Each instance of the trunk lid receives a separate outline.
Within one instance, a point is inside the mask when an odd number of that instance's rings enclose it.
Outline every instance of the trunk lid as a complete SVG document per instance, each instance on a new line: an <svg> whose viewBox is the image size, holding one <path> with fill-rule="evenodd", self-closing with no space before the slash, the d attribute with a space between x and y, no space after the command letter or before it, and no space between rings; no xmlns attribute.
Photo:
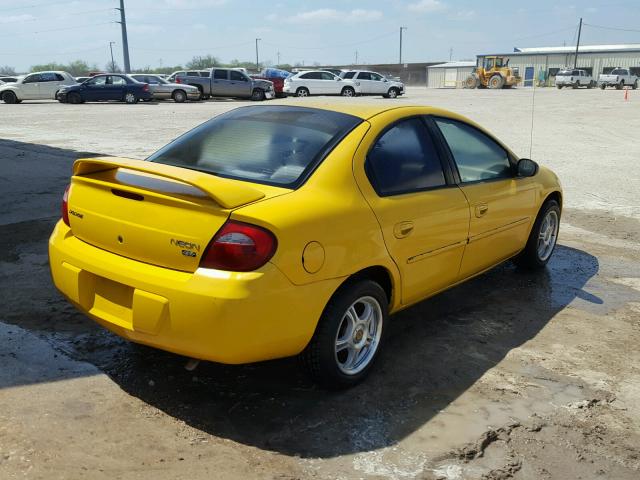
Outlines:
<svg viewBox="0 0 640 480"><path fill-rule="evenodd" d="M202 255L210 240L225 222L234 208L286 193L291 190L218 177L213 175L183 168L144 161L115 158L78 159L74 165L68 203L70 224L74 236L92 245L120 255L154 265L191 272L197 269Z"/></svg>

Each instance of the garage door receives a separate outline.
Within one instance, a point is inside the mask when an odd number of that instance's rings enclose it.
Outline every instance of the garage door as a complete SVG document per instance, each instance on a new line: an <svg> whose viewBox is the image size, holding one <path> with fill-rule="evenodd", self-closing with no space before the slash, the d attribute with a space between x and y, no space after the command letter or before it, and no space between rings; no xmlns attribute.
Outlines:
<svg viewBox="0 0 640 480"><path fill-rule="evenodd" d="M445 69L445 79L444 86L447 87L456 87L457 75L457 69L453 68L451 69Z"/></svg>

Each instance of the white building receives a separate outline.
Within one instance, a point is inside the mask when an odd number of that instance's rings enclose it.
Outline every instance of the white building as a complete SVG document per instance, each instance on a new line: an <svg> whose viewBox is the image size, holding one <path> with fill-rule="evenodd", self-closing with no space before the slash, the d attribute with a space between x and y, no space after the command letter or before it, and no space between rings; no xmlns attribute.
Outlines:
<svg viewBox="0 0 640 480"><path fill-rule="evenodd" d="M464 80L475 70L476 63L472 61L456 61L435 65L427 66L427 87L432 88L462 88Z"/></svg>
<svg viewBox="0 0 640 480"><path fill-rule="evenodd" d="M537 85L553 85L557 72L564 67L574 68L576 46L560 46L554 47L514 48L514 52L477 55L478 64L482 63L485 57L495 55L503 56L509 60L509 66L519 68L520 74L524 80L522 86L533 86L534 79L538 81ZM616 67L629 67L636 75L640 75L640 44L627 44L625 45L581 45L578 50L577 67L587 71L597 79L599 74L609 72Z"/></svg>

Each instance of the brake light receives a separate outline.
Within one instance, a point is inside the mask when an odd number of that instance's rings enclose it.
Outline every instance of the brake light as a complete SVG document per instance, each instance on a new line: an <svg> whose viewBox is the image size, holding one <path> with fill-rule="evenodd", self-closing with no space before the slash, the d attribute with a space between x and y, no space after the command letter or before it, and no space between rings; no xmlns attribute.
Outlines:
<svg viewBox="0 0 640 480"><path fill-rule="evenodd" d="M143 86L142 90L146 92L150 91L149 90L149 85L145 83Z"/></svg>
<svg viewBox="0 0 640 480"><path fill-rule="evenodd" d="M200 264L200 267L231 271L253 271L267 263L275 253L277 246L277 241L273 233L261 227L241 222L230 220L223 225L213 238L205 251Z"/></svg>
<svg viewBox="0 0 640 480"><path fill-rule="evenodd" d="M63 220L66 225L70 227L70 223L68 209L68 200L70 185L68 185L65 189L63 196L61 209L62 217Z"/></svg>
<svg viewBox="0 0 640 480"><path fill-rule="evenodd" d="M180 78L178 77L175 78L175 83L180 84L182 83Z"/></svg>

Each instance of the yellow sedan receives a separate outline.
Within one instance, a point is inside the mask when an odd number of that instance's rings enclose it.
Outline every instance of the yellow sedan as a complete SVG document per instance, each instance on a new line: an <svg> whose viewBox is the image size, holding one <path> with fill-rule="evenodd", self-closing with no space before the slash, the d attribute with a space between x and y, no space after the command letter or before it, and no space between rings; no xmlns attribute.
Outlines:
<svg viewBox="0 0 640 480"><path fill-rule="evenodd" d="M56 287L79 309L123 338L198 359L235 364L299 355L314 380L329 388L349 387L367 375L384 343L384 334L389 315L511 259L526 267L543 268L553 253L558 234L562 201L561 187L555 174L529 159L521 159L480 126L459 115L435 108L355 105L245 106L214 118L178 138L144 161L116 158L79 159L74 163L72 180L63 197L62 215L48 243L51 269Z"/></svg>

